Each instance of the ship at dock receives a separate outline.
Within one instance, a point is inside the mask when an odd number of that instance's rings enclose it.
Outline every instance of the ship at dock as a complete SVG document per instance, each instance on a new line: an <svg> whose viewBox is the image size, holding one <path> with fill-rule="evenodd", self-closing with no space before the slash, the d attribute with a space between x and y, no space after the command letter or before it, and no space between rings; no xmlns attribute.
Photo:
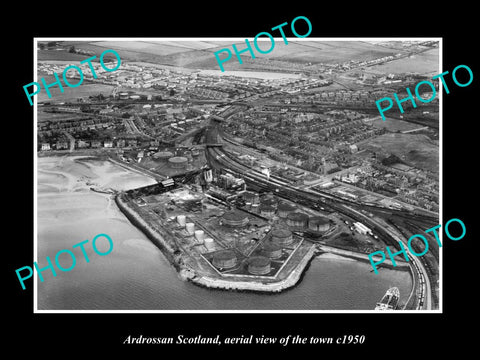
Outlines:
<svg viewBox="0 0 480 360"><path fill-rule="evenodd" d="M399 301L400 295L399 290L397 287L393 287L387 290L387 291L380 301L376 305L375 310L396 310Z"/></svg>

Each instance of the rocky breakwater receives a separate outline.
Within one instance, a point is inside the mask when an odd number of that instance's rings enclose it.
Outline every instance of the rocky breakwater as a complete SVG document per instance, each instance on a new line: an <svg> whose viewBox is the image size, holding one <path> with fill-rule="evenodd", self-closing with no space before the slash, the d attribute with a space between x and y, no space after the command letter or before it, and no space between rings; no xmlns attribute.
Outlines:
<svg viewBox="0 0 480 360"><path fill-rule="evenodd" d="M173 244L166 240L173 236L173 234L168 234L167 230L160 227L152 225L141 216L142 211L134 202L129 200L124 192L115 195L115 202L124 215L128 218L130 222L138 228L161 250L164 255L179 273L179 278L185 281L190 281L195 284L204 287L215 289L262 292L269 293L280 292L296 285L299 281L312 258L316 255L316 248L313 244L294 268L287 274L279 276L278 280L269 280L262 282L260 278L256 279L247 279L243 280L222 278L222 275L208 274L196 268L195 262L189 261L182 256L182 252Z"/></svg>
<svg viewBox="0 0 480 360"><path fill-rule="evenodd" d="M312 246L307 252L298 264L285 278L270 282L262 282L259 280L237 281L223 279L219 277L201 276L197 276L189 280L198 285L203 286L208 288L228 290L263 292L270 293L281 292L294 286L298 283L309 263L316 254L316 247Z"/></svg>
<svg viewBox="0 0 480 360"><path fill-rule="evenodd" d="M178 250L170 245L165 239L166 234L162 234L160 228L155 228L139 215L140 208L130 200L128 200L125 193L120 193L115 196L115 202L124 215L128 218L130 222L142 231L162 252L172 265L174 265L177 270L181 270L181 262L180 258L177 254Z"/></svg>

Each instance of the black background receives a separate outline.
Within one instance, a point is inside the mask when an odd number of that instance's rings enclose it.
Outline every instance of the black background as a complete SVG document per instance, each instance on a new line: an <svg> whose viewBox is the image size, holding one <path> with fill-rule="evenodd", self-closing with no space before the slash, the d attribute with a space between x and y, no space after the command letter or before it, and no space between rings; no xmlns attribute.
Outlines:
<svg viewBox="0 0 480 360"><path fill-rule="evenodd" d="M435 9L408 3L374 5L358 4L352 7L346 3L330 6L320 3L312 5L272 5L263 10L245 3L225 3L215 5L198 4L194 9L187 3L178 4L175 10L171 4L100 3L81 3L70 9L50 3L31 7L10 15L18 24L3 31L5 39L2 60L4 72L3 92L4 108L3 130L4 142L4 205L8 210L4 217L4 250L2 266L3 281L7 286L2 295L7 298L4 343L18 351L55 354L57 349L66 347L82 356L97 356L101 353L126 355L152 352L158 356L167 356L167 350L230 354L253 353L258 350L296 354L300 351L309 351L314 357L332 353L338 355L349 352L355 355L388 356L397 353L404 357L439 354L448 349L465 351L474 344L474 315L477 311L476 296L471 292L477 284L474 276L476 225L478 146L476 99L479 71L477 56L476 21L473 8L457 3ZM309 37L443 37L443 71L451 71L459 64L469 65L474 75L473 84L464 88L455 86L448 74L446 78L451 92L443 95L443 223L452 218L460 218L466 224L467 236L456 243L444 237L443 314L234 314L33 314L33 285L22 291L14 270L33 263L33 109L26 101L22 86L33 81L33 37L229 37L250 37L301 15L309 17L313 30ZM352 334L366 335L364 345L300 345L283 347L279 345L247 346L121 345L128 335L137 336L141 334L145 337L175 337L179 334L211 336L259 336L280 337L289 335L334 337Z"/></svg>

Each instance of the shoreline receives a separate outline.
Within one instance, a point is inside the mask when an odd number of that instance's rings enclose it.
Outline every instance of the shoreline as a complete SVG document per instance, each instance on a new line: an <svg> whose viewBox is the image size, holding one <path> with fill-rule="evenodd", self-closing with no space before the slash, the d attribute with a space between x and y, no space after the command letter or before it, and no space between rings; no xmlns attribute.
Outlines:
<svg viewBox="0 0 480 360"><path fill-rule="evenodd" d="M329 255L333 259L334 256L343 258L344 260L350 259L353 261L359 261L371 264L367 254L363 253L357 253L353 251L335 247L323 244L319 244L321 249L324 253ZM410 264L401 259L396 259L396 265L395 267L390 259L385 259L383 263L378 266L377 269L385 268L400 271L411 271ZM373 272L373 267L371 271Z"/></svg>
<svg viewBox="0 0 480 360"><path fill-rule="evenodd" d="M168 245L160 234L156 231L132 209L128 206L127 202L123 199L124 193L119 193L114 196L115 202L120 210L134 226L141 230L162 252L162 253L167 259L175 268L179 272L181 269L178 264L175 260L173 254L174 250Z"/></svg>
<svg viewBox="0 0 480 360"><path fill-rule="evenodd" d="M360 261L368 263L368 259L364 259L362 255L346 250L334 248L320 244L312 243L310 248L305 248L295 267L287 273L279 274L278 278L265 281L261 279L241 279L235 281L202 271L201 267L197 270L181 260L185 259L173 243L168 241L170 234L166 233L159 227L151 224L143 218L135 208L135 204L128 200L124 191L120 191L112 197L119 210L125 215L129 222L142 232L162 253L168 261L175 269L180 280L191 282L198 286L213 289L244 292L251 292L269 294L275 294L293 288L301 282L312 261L316 258L331 261ZM122 165L113 160L108 156L103 156L96 154L77 154L65 153L61 155L72 157L74 162L80 164L88 166L88 160L94 160L107 161L117 166ZM395 268L385 262L381 267L399 270L409 269L408 264L400 264Z"/></svg>
<svg viewBox="0 0 480 360"><path fill-rule="evenodd" d="M222 279L219 279L206 276L197 277L189 280L199 286L211 289L218 289L230 291L249 292L272 294L283 292L283 291L292 289L299 284L302 279L304 274L308 269L311 262L315 257L316 247L313 245L294 270L284 279L275 282L267 283L263 283L256 281L238 281L234 282Z"/></svg>
<svg viewBox="0 0 480 360"><path fill-rule="evenodd" d="M162 234L159 228L154 228L150 225L130 206L129 201L124 198L125 194L122 191L114 196L115 202L120 210L134 226L144 233L161 252L175 269L180 280L187 281L204 288L228 291L251 292L269 294L276 294L293 288L301 282L312 261L316 258L331 261L354 261L369 262L363 254L357 254L351 251L333 248L328 246L313 244L296 266L286 277L272 282L263 282L260 280L250 281L246 280L238 281L232 281L218 277L200 274L193 268L181 261L182 257L175 254L176 250L171 247L165 240L166 234ZM411 272L410 266L406 263L400 263L395 267L391 264L386 263L379 267L379 269L383 268L400 271L407 271Z"/></svg>
<svg viewBox="0 0 480 360"><path fill-rule="evenodd" d="M119 193L114 196L115 202L120 210L132 224L144 233L160 250L173 267L177 270L179 278L182 280L191 282L198 286L213 289L254 292L259 293L278 293L291 288L298 284L303 277L304 272L308 269L310 263L315 256L318 250L314 243L293 270L284 278L278 281L265 283L260 281L231 281L211 276L198 274L195 270L188 266L179 262L174 254L175 250L164 239L165 235L160 233L157 229L152 228L141 216L132 209L129 203L124 197L125 193ZM185 274L194 272L195 276L189 276Z"/></svg>

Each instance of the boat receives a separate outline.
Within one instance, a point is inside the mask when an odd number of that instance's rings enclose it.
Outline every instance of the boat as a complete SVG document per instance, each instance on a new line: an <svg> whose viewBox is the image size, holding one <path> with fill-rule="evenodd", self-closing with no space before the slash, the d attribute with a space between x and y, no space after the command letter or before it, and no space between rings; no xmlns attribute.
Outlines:
<svg viewBox="0 0 480 360"><path fill-rule="evenodd" d="M387 290L387 291L380 301L376 305L375 310L395 310L397 307L400 296L399 290L397 287L393 287Z"/></svg>

